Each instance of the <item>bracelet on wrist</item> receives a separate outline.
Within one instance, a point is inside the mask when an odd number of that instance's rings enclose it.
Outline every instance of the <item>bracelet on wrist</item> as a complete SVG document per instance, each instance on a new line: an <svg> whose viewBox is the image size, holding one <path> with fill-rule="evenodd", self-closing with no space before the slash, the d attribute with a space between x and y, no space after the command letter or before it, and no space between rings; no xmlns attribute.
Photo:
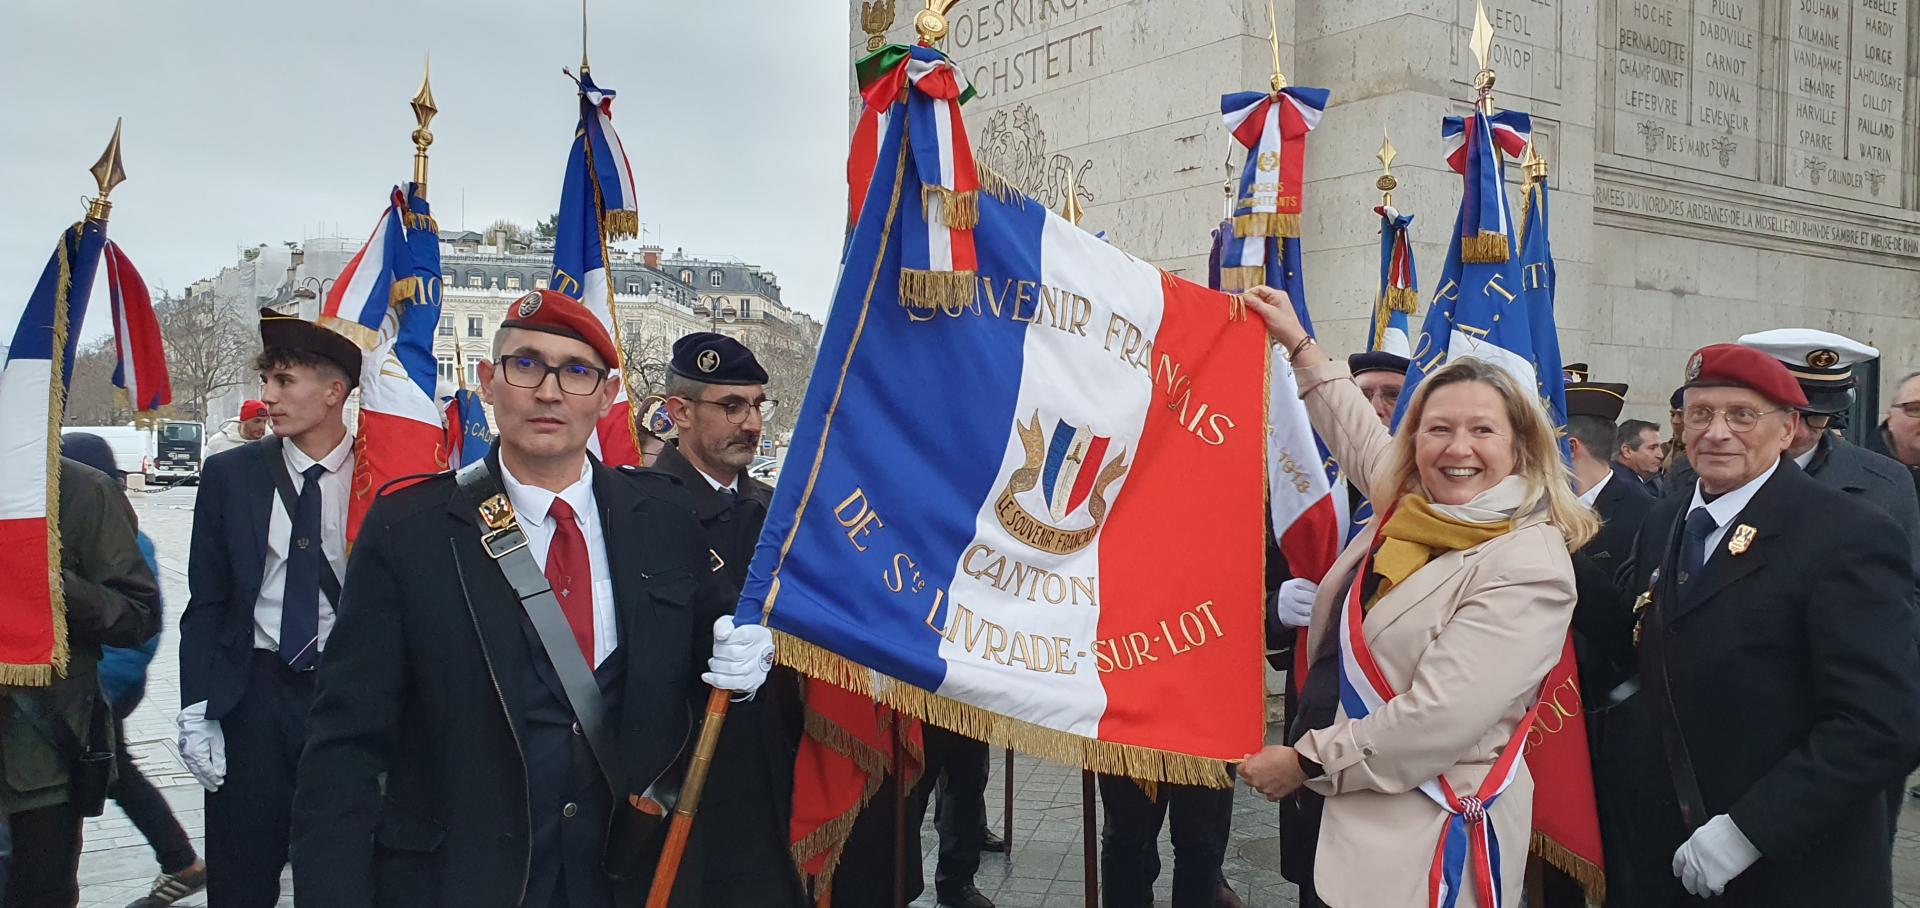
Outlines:
<svg viewBox="0 0 1920 908"><path fill-rule="evenodd" d="M1288 357L1289 362L1296 360L1306 347L1318 343L1312 335L1306 335L1289 350Z"/></svg>

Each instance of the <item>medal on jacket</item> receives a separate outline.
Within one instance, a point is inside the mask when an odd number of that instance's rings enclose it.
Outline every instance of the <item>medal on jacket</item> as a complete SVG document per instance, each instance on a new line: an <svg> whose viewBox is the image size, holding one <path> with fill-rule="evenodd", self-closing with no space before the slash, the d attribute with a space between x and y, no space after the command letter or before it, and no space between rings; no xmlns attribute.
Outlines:
<svg viewBox="0 0 1920 908"><path fill-rule="evenodd" d="M1655 568L1650 577L1648 590L1638 596L1633 606L1633 611L1635 618L1632 639L1635 646L1639 646L1646 610L1650 607L1654 588L1658 582L1660 574L1659 569Z"/></svg>
<svg viewBox="0 0 1920 908"><path fill-rule="evenodd" d="M1745 553L1750 547L1757 533L1757 529L1750 525L1742 524L1736 527L1730 538L1728 545L1728 550L1731 555L1737 556Z"/></svg>

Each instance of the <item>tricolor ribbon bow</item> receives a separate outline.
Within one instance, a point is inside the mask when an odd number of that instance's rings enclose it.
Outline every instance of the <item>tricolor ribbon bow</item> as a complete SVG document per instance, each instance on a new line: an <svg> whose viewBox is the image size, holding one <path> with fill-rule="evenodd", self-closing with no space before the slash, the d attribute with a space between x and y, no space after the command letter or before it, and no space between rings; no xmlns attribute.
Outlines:
<svg viewBox="0 0 1920 908"><path fill-rule="evenodd" d="M1442 138L1450 168L1464 176L1465 186L1460 218L1462 261L1472 263L1503 263L1511 257L1511 243L1514 231L1504 183L1501 154L1518 158L1531 140L1531 117L1523 112L1507 111L1491 114L1476 109L1470 118L1448 117L1443 120Z"/></svg>
<svg viewBox="0 0 1920 908"><path fill-rule="evenodd" d="M919 204L925 228L925 243L909 242L901 275L901 302L913 308L962 307L973 303L977 262L973 231L980 219L979 179L960 108L975 92L951 61L938 50L924 45L910 47L903 66L909 91L905 92L906 134L913 169L921 186Z"/></svg>
<svg viewBox="0 0 1920 908"><path fill-rule="evenodd" d="M1234 138L1249 150L1237 192L1234 213L1235 236L1242 238L1275 236L1296 237L1300 235L1299 215L1303 206L1304 143L1307 135L1318 123L1330 95L1326 88L1288 87L1272 93L1242 92L1222 96L1221 113Z"/></svg>

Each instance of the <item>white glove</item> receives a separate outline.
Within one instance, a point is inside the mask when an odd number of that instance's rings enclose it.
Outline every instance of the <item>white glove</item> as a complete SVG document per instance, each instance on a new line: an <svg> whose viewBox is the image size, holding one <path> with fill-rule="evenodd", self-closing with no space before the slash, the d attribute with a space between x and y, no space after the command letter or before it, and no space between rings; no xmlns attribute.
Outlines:
<svg viewBox="0 0 1920 908"><path fill-rule="evenodd" d="M1720 895L1728 883L1761 858L1761 854L1727 814L1715 816L1693 833L1673 856L1672 869L1688 892L1699 898Z"/></svg>
<svg viewBox="0 0 1920 908"><path fill-rule="evenodd" d="M201 701L182 710L177 718L179 752L185 766L206 791L215 792L220 788L226 775L226 760L223 731L218 720L206 719L207 701Z"/></svg>
<svg viewBox="0 0 1920 908"><path fill-rule="evenodd" d="M774 662L774 644L770 630L759 623L736 628L731 615L716 619L713 631L713 651L709 661L709 671L700 676L703 682L713 687L751 695L763 684Z"/></svg>
<svg viewBox="0 0 1920 908"><path fill-rule="evenodd" d="M1285 581L1275 595L1274 610L1277 620L1285 626L1296 628L1305 627L1311 623L1318 584L1310 580L1296 578Z"/></svg>

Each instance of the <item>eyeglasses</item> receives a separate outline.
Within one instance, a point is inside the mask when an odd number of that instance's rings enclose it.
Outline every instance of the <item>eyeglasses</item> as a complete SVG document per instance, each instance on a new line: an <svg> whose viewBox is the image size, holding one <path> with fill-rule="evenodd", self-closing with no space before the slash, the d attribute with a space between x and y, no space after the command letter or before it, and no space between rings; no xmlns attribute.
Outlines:
<svg viewBox="0 0 1920 908"><path fill-rule="evenodd" d="M1370 402L1383 401L1390 405L1397 405L1402 389L1397 387L1386 386L1369 391L1362 389L1363 396Z"/></svg>
<svg viewBox="0 0 1920 908"><path fill-rule="evenodd" d="M769 420L777 405L777 401L769 398L754 404L738 398L725 401L712 401L700 399L688 399L689 403L702 404L719 407L728 421L734 424L744 424L750 412L757 413L763 421Z"/></svg>
<svg viewBox="0 0 1920 908"><path fill-rule="evenodd" d="M533 357L507 355L497 360L507 384L518 388L536 389L543 385L548 375L553 375L560 390L568 395L585 396L594 393L609 374L609 370L583 363L570 363L554 366Z"/></svg>
<svg viewBox="0 0 1920 908"><path fill-rule="evenodd" d="M1725 410L1719 410L1704 406L1689 406L1682 411L1682 424L1689 430L1707 430L1717 418L1724 418L1730 430L1737 433L1749 432L1756 427L1763 416L1782 411L1778 409L1762 411L1747 407L1737 407Z"/></svg>
<svg viewBox="0 0 1920 908"><path fill-rule="evenodd" d="M1910 418L1920 419L1920 401L1896 402L1891 409L1896 409L1906 416Z"/></svg>

